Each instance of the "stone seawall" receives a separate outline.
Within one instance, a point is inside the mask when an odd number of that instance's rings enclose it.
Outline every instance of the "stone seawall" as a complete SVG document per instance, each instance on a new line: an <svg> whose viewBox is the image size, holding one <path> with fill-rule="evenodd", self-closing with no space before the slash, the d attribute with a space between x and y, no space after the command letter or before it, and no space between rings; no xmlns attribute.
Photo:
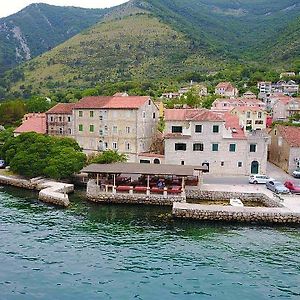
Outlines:
<svg viewBox="0 0 300 300"><path fill-rule="evenodd" d="M113 193L101 191L99 186L92 180L90 180L87 185L87 198L91 201L99 203L104 203L127 204L138 204L151 205L168 206L172 206L174 202L185 202L185 197L168 195L166 198L162 195L150 194L152 195L140 194L118 193L113 194Z"/></svg>
<svg viewBox="0 0 300 300"><path fill-rule="evenodd" d="M28 189L30 190L34 190L36 189L36 185L28 180L22 179L6 176L0 175L0 184L5 185L9 185L14 186L20 188Z"/></svg>
<svg viewBox="0 0 300 300"><path fill-rule="evenodd" d="M74 191L74 184L67 184L51 181L46 180L42 178L33 179L29 180L13 177L0 175L0 184L5 185L9 185L21 188L32 190L36 190L40 191L39 194L38 199L44 202L65 207L66 207L70 204L68 194Z"/></svg>
<svg viewBox="0 0 300 300"><path fill-rule="evenodd" d="M203 200L213 201L224 200L228 200L228 201L233 198L237 198L241 200L241 201L246 200L250 200L253 202L259 202L264 204L265 206L270 207L283 207L283 206L280 202L270 198L266 195L262 193L252 193L234 192L216 191L194 190L187 190L186 193L186 198L196 200L196 199Z"/></svg>
<svg viewBox="0 0 300 300"><path fill-rule="evenodd" d="M240 207L222 206L214 205L216 206L182 203L174 203L172 211L173 216L177 218L192 219L206 221L238 222L270 223L277 223L284 224L289 223L300 224L300 213L295 213L285 208L277 207L264 208L260 207Z"/></svg>

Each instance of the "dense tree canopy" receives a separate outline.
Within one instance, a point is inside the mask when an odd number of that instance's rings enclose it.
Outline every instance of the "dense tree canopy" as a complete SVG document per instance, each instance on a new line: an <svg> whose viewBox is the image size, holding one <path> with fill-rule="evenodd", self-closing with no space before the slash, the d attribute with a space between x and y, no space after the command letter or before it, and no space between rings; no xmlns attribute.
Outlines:
<svg viewBox="0 0 300 300"><path fill-rule="evenodd" d="M96 156L91 159L91 163L106 164L114 163L119 162L126 162L127 160L127 158L125 154L119 154L117 151L113 150L107 150Z"/></svg>
<svg viewBox="0 0 300 300"><path fill-rule="evenodd" d="M86 158L85 154L81 152L79 145L77 144L75 140L68 138L61 138L46 136L34 133L26 133L18 136L10 138L6 141L1 150L1 155L6 161L9 164L12 171L28 177L43 176L56 179L68 178L73 174L81 170L85 164Z"/></svg>

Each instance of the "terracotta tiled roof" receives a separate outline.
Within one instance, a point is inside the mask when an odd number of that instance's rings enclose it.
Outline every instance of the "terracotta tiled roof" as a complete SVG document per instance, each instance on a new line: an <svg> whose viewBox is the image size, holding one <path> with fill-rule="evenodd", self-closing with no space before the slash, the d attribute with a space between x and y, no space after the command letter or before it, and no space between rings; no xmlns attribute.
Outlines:
<svg viewBox="0 0 300 300"><path fill-rule="evenodd" d="M221 117L217 114L209 110L205 109L166 109L165 112L165 120L168 121L223 121L222 117Z"/></svg>
<svg viewBox="0 0 300 300"><path fill-rule="evenodd" d="M292 147L300 147L300 127L290 126L285 126L279 125L275 128L277 128L279 132L282 136L285 141Z"/></svg>
<svg viewBox="0 0 300 300"><path fill-rule="evenodd" d="M90 97L85 97L75 104L75 109L137 109L141 107L143 104L151 98L148 96L116 96L112 97L108 96L92 96Z"/></svg>
<svg viewBox="0 0 300 300"><path fill-rule="evenodd" d="M250 111L255 112L264 111L263 109L258 106L239 106L234 108L231 110L236 110L241 112L245 112Z"/></svg>
<svg viewBox="0 0 300 300"><path fill-rule="evenodd" d="M233 138L238 139L247 139L243 130L240 126L239 122L239 118L237 116L233 115L228 112L226 112L225 114L224 112L225 126L226 128L231 130L232 136Z"/></svg>
<svg viewBox="0 0 300 300"><path fill-rule="evenodd" d="M24 121L21 126L20 126L13 131L16 133L34 132L44 134L46 133L46 115L44 114L37 114L33 116Z"/></svg>
<svg viewBox="0 0 300 300"><path fill-rule="evenodd" d="M234 89L233 85L229 82L220 82L216 87L216 89L220 89L222 88L226 90L227 91L232 90Z"/></svg>
<svg viewBox="0 0 300 300"><path fill-rule="evenodd" d="M46 112L48 114L72 114L72 111L75 105L75 103L59 103Z"/></svg>

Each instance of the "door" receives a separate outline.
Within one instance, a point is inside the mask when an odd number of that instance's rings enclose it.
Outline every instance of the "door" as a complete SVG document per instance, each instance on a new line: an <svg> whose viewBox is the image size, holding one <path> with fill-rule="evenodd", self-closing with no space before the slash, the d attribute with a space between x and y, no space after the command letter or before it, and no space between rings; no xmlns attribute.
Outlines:
<svg viewBox="0 0 300 300"><path fill-rule="evenodd" d="M207 166L207 170L202 172L204 173L208 173L209 171L209 163L208 162L204 162L203 164L202 162L202 166Z"/></svg>
<svg viewBox="0 0 300 300"><path fill-rule="evenodd" d="M258 161L253 161L251 164L251 174L258 174L259 170L259 165Z"/></svg>

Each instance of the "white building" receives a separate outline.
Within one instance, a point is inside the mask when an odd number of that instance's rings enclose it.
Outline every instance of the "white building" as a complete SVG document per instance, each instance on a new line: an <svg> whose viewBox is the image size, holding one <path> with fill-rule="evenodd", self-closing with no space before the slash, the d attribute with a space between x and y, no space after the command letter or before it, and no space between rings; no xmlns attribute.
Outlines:
<svg viewBox="0 0 300 300"><path fill-rule="evenodd" d="M237 117L228 113L223 116L205 109L170 109L165 111L165 120L166 124L165 131L165 164L176 164L202 166L207 165L210 173L221 175L248 175L252 173L266 173L268 137L263 131L254 131L246 135L241 128Z"/></svg>

